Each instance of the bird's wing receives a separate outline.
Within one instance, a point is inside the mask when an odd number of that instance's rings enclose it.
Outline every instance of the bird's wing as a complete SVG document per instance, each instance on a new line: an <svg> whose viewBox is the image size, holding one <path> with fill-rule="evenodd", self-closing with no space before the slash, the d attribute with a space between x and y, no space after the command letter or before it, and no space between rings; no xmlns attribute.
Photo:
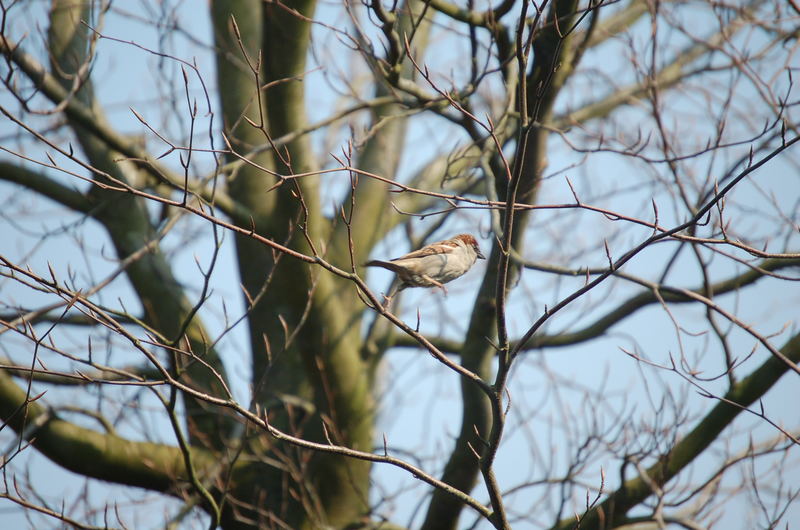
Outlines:
<svg viewBox="0 0 800 530"><path fill-rule="evenodd" d="M390 260L391 261L397 261L401 260L419 258L432 255L442 254L453 249L444 241L438 241L422 248L411 252L407 254Z"/></svg>

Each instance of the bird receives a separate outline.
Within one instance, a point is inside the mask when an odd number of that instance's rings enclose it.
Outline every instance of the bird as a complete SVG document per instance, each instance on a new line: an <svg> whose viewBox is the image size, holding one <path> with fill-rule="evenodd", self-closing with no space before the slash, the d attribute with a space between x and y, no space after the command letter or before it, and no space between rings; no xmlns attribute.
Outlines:
<svg viewBox="0 0 800 530"><path fill-rule="evenodd" d="M469 234L460 234L449 239L432 243L412 252L388 261L372 260L366 263L366 267L379 267L395 272L401 282L396 292L411 287L439 287L446 294L445 284L463 275L473 266L477 259L485 259L475 238Z"/></svg>

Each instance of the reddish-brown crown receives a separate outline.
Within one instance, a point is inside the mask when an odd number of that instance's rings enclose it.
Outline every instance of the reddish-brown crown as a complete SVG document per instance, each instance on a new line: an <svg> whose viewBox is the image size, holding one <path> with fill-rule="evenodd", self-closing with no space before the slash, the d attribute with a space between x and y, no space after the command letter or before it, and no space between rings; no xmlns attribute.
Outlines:
<svg viewBox="0 0 800 530"><path fill-rule="evenodd" d="M478 249L478 244L476 240L472 235L468 234L459 234L452 239L460 240L465 244L470 245Z"/></svg>

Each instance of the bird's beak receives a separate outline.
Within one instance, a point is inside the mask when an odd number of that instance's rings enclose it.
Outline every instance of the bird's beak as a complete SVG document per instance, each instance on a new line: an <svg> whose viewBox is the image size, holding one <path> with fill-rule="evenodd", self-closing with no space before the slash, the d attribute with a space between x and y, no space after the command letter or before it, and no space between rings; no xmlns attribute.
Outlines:
<svg viewBox="0 0 800 530"><path fill-rule="evenodd" d="M480 249L476 249L477 258L480 259L486 259L484 255L481 253Z"/></svg>

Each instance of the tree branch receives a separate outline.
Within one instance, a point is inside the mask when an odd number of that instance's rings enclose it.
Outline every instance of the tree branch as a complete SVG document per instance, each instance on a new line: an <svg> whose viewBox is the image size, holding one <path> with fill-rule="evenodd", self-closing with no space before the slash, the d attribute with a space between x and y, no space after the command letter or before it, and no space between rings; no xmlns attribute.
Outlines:
<svg viewBox="0 0 800 530"><path fill-rule="evenodd" d="M107 122L63 88L57 79L51 74L33 57L5 37L0 40L0 52L20 68L43 94L55 104L61 106L69 118L88 130L112 150L121 153L149 173L158 181L167 183L176 190L183 190L185 185L184 179L156 161L133 141L114 131ZM190 182L189 191L195 193L206 201L213 204L233 219L246 224L250 217L250 212L219 189L209 189Z"/></svg>
<svg viewBox="0 0 800 530"><path fill-rule="evenodd" d="M652 485L663 486L685 468L709 446L725 428L731 424L735 418L768 391L788 369L787 365L775 356L770 356L761 366L740 382L734 385L719 402L683 439L679 441L653 465L645 471L646 478L641 476L628 480L619 488L608 496L600 505L579 517L581 528L588 529L612 527L623 521L627 512L653 494ZM800 362L800 333L791 339L779 350L794 363ZM576 524L575 517L562 520L555 528L565 530L574 528Z"/></svg>
<svg viewBox="0 0 800 530"><path fill-rule="evenodd" d="M4 371L0 370L0 418L18 433L24 433L22 439L30 441L43 454L58 465L82 475L127 485L179 495L174 485L186 479L182 453L177 448L148 442L134 442L120 437L83 428L60 419L41 405L33 401ZM211 468L217 460L213 455L201 449L194 449L195 462L203 467Z"/></svg>
<svg viewBox="0 0 800 530"><path fill-rule="evenodd" d="M90 198L75 189L68 187L41 173L33 171L22 166L4 161L0 161L0 180L5 180L19 185L36 192L70 209L84 214L91 215L93 209L96 205ZM11 153L6 148L0 147L0 150ZM18 156L15 152L10 154Z"/></svg>

